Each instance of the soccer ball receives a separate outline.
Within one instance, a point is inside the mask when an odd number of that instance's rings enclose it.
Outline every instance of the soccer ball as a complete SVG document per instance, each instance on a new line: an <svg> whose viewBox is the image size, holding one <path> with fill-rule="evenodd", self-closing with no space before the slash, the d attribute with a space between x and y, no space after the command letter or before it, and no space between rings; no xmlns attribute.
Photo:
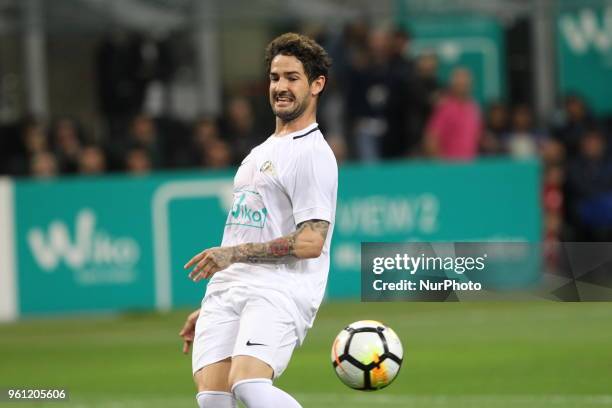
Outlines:
<svg viewBox="0 0 612 408"><path fill-rule="evenodd" d="M377 321L366 320L352 323L340 332L334 341L331 353L332 364L337 375L343 383L354 389L369 391L381 389L389 385L396 377L401 367L403 356L403 349L400 339L392 329Z"/></svg>

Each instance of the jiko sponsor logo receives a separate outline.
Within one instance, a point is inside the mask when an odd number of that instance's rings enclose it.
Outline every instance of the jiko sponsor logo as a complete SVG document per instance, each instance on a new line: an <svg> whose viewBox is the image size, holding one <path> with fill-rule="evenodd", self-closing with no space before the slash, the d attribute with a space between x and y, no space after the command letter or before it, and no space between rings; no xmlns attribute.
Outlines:
<svg viewBox="0 0 612 408"><path fill-rule="evenodd" d="M31 228L27 234L27 240L35 260L42 270L46 272L52 272L56 270L62 260L70 269L77 270L87 269L90 273L93 267L97 269L101 267L116 270L130 268L136 264L140 257L140 248L136 240L130 237L115 237L108 232L96 226L97 219L95 213L90 209L81 209L76 215L74 229L72 235L68 224L57 220L51 222L46 231L42 228Z"/></svg>
<svg viewBox="0 0 612 408"><path fill-rule="evenodd" d="M243 192L237 196L230 211L226 225L241 225L259 228L263 228L265 224L267 216L267 209L263 207L259 209L254 209L252 203L249 202L247 195L258 195L257 193L251 192Z"/></svg>

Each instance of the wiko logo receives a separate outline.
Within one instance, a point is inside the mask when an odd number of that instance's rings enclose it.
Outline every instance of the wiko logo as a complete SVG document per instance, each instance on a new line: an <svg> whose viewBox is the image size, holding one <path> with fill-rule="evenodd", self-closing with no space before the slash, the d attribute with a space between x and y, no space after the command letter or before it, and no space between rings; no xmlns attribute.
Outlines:
<svg viewBox="0 0 612 408"><path fill-rule="evenodd" d="M245 191L237 197L229 213L226 225L239 225L260 228L264 228L267 217L267 209L264 207L257 209L252 208L253 201L259 201L252 198L255 197L259 197L259 193L253 192L247 192ZM246 199L251 196L250 200Z"/></svg>
<svg viewBox="0 0 612 408"><path fill-rule="evenodd" d="M571 50L577 54L583 54L587 52L591 46L598 52L605 53L611 50L612 46L612 6L607 6L604 11L601 24L599 18L595 10L587 8L580 10L577 16L564 15L559 22L559 27Z"/></svg>
<svg viewBox="0 0 612 408"><path fill-rule="evenodd" d="M130 267L136 263L140 256L140 249L136 241L129 237L113 237L105 231L96 229L96 215L91 209L83 209L77 213L76 217L74 234L72 240L68 225L60 221L53 221L50 225L46 234L42 228L32 228L27 235L28 243L36 261L43 270L50 272L57 268L58 264L62 259L70 269L78 270L88 266L111 266Z"/></svg>

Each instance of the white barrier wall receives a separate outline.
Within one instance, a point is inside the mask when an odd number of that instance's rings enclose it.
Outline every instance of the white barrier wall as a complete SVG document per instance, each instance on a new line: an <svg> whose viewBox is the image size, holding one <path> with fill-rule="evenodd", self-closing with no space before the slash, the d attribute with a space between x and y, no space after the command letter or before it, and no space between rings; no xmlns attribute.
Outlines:
<svg viewBox="0 0 612 408"><path fill-rule="evenodd" d="M12 181L7 178L0 178L0 321L11 321L17 319L17 287L14 242L14 214L13 210L14 200L14 186Z"/></svg>

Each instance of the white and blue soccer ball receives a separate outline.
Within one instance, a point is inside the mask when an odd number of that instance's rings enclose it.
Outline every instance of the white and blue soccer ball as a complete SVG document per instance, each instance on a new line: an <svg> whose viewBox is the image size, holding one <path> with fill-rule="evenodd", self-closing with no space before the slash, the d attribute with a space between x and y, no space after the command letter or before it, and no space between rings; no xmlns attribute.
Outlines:
<svg viewBox="0 0 612 408"><path fill-rule="evenodd" d="M377 321L369 320L365 320L352 323L340 332L332 344L331 359L335 372L342 382L353 389L368 391L379 390L389 385L398 376L403 359L403 348L400 340L396 333L389 327Z"/></svg>

